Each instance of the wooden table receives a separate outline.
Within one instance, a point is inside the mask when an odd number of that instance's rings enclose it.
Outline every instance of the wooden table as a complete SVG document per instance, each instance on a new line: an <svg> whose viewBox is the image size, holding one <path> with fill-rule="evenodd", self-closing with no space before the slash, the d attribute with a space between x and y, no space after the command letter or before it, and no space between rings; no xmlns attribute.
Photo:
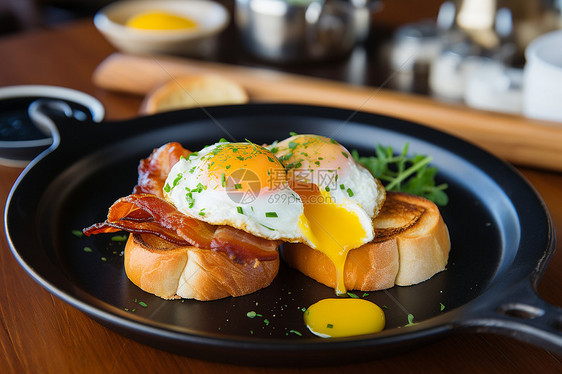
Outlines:
<svg viewBox="0 0 562 374"><path fill-rule="evenodd" d="M32 280L16 262L3 235L0 241L0 371L18 373L80 373L183 372L206 373L216 372L241 373L363 373L416 372L529 372L556 373L562 369L560 357L542 349L502 336L459 333L415 351L373 362L344 366L300 369L280 368L257 368L227 365L187 358L151 348L106 329L83 314L50 294ZM55 30L41 31L0 39L0 86L23 84L47 84L65 86L86 92L98 98L106 107L107 118L115 119L135 116L141 101L140 97L112 92L96 87L91 80L93 71L104 58L114 51L97 33L90 22L80 22ZM551 213L558 236L562 237L562 173L519 167L520 171L527 177L544 199ZM562 244L557 244L557 250L537 289L541 296L550 303L560 305L562 298ZM0 201L4 202L21 169L0 167Z"/></svg>

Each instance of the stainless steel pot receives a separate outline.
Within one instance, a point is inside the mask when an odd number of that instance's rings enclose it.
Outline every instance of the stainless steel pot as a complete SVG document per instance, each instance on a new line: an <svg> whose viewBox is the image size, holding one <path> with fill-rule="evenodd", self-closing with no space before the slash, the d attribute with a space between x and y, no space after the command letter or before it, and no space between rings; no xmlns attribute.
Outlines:
<svg viewBox="0 0 562 374"><path fill-rule="evenodd" d="M256 56L274 62L289 62L327 59L342 56L349 52L358 43L363 42L368 35L370 24L370 16L373 6L378 1L360 0L347 1L343 0L236 0L235 20L243 41L248 50Z"/></svg>

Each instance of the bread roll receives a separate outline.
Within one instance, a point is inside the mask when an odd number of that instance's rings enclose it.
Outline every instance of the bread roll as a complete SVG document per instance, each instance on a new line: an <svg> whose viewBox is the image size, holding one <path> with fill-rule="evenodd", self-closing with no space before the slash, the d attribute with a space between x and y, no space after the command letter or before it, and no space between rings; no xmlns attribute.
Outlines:
<svg viewBox="0 0 562 374"><path fill-rule="evenodd" d="M436 205L430 201L421 197L403 193L387 192L386 200L380 212L374 219L375 239L371 242L350 251L347 257L344 270L345 288L351 290L372 291L389 288L395 285L406 286L425 281L436 273L444 270L447 262L450 245L448 230ZM326 255L303 244L284 243L282 252L284 260L291 266L321 283L333 288L336 286L336 273L334 265Z"/></svg>
<svg viewBox="0 0 562 374"><path fill-rule="evenodd" d="M140 112L143 114L151 114L159 112L188 108L218 105L237 104L248 103L248 95L242 87L234 82L218 76L212 75L202 75L200 76L182 76L174 78L160 86L146 96L141 106Z"/></svg>
<svg viewBox="0 0 562 374"><path fill-rule="evenodd" d="M218 299L230 296L239 296L248 294L268 286L277 274L279 267L279 258L272 261L257 262L249 265L243 265L236 263L229 258L227 254L189 246L178 246L150 234L131 234L125 246L124 259L124 268L129 279L136 285L145 291L166 299L172 299L185 298L205 301Z"/></svg>

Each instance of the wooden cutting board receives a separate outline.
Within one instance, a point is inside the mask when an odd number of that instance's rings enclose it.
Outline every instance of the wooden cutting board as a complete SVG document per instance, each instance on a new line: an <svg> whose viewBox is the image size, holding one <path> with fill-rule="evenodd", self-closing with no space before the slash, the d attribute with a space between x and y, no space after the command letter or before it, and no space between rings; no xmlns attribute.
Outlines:
<svg viewBox="0 0 562 374"><path fill-rule="evenodd" d="M247 90L252 101L260 101L324 105L393 116L429 126L452 134L478 145L501 158L518 165L536 167L562 172L562 123L534 120L520 116L477 110L461 105L440 102L427 97L396 92L382 88L358 86L322 79L306 77L270 71L173 57L143 57L115 53L103 61L94 72L93 79L95 84L103 88L141 95L145 95L159 85L181 75L217 74L237 82Z"/></svg>

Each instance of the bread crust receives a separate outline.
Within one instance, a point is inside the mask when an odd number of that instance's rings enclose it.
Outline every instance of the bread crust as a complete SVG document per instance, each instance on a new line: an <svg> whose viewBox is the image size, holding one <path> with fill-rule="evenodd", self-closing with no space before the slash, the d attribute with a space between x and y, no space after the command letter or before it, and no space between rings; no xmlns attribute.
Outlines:
<svg viewBox="0 0 562 374"><path fill-rule="evenodd" d="M145 97L140 109L140 114L152 114L165 111L196 107L217 105L236 104L242 104L247 103L249 99L247 93L240 85L235 82L216 75L195 75L191 76L179 76L157 87Z"/></svg>
<svg viewBox="0 0 562 374"><path fill-rule="evenodd" d="M421 197L403 193L387 192L386 200L380 212L373 220L375 231L375 239L371 242L350 251L346 260L344 270L345 288L351 290L372 291L390 288L396 285L404 286L416 284L426 280L435 274L445 269L450 248L450 242L448 230L437 207L433 202ZM283 259L291 266L321 283L333 288L336 284L336 273L334 265L326 255L304 244L284 243L282 253Z"/></svg>
<svg viewBox="0 0 562 374"><path fill-rule="evenodd" d="M242 296L256 291L269 285L278 273L279 265L279 256L276 260L259 262L253 264L243 265L235 262L229 258L227 254L190 246L180 246L170 243L150 234L130 234L124 250L124 265L127 276L134 284L145 291L166 299L175 299L184 298L205 301L214 300L231 296Z"/></svg>

